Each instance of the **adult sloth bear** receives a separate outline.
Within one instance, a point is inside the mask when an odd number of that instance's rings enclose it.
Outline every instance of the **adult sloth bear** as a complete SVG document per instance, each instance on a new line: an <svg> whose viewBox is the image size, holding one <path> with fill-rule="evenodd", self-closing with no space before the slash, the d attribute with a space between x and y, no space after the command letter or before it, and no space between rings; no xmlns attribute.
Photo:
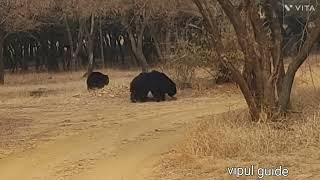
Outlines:
<svg viewBox="0 0 320 180"><path fill-rule="evenodd" d="M104 73L97 72L93 72L91 73L90 73L88 77L86 83L87 81L87 89L89 90L96 89L100 89L109 84L109 79L108 75L102 74Z"/></svg>
<svg viewBox="0 0 320 180"><path fill-rule="evenodd" d="M153 97L157 102L164 101L165 101L165 94L167 94L171 97L173 97L176 93L177 92L176 88L176 84L167 76L163 73L153 70L154 71L141 73L136 77L134 78L130 84L131 100L133 102L138 102L136 101L145 102L148 98L148 93L151 92L153 96Z"/></svg>

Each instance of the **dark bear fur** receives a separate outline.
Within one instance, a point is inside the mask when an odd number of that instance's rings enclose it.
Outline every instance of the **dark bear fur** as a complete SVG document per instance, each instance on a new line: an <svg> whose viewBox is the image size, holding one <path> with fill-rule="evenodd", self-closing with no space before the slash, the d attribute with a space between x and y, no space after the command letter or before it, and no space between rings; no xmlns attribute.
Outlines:
<svg viewBox="0 0 320 180"><path fill-rule="evenodd" d="M90 73L87 79L87 89L90 90L96 89L100 89L105 88L103 87L109 84L109 79L108 75L102 74L104 73L97 72L94 72Z"/></svg>
<svg viewBox="0 0 320 180"><path fill-rule="evenodd" d="M176 85L168 76L163 73L154 70L149 73L150 83L150 90L152 94L156 101L165 101L165 94L167 94L171 97L172 97L176 94L177 90L176 89Z"/></svg>
<svg viewBox="0 0 320 180"><path fill-rule="evenodd" d="M136 101L144 102L148 100L148 93L151 92L153 96L153 97L157 102L164 101L165 101L165 94L167 94L171 97L173 97L176 93L177 92L176 88L176 84L167 76L163 73L153 70L153 71L146 73L147 72L141 73L136 77L133 79L130 85L131 99L132 102L138 102Z"/></svg>
<svg viewBox="0 0 320 180"><path fill-rule="evenodd" d="M130 93L131 91L130 97L132 102L138 102L136 101L145 102L147 99L148 94L149 90L149 87L146 85L148 81L148 73L146 73L142 72L131 81L130 86Z"/></svg>

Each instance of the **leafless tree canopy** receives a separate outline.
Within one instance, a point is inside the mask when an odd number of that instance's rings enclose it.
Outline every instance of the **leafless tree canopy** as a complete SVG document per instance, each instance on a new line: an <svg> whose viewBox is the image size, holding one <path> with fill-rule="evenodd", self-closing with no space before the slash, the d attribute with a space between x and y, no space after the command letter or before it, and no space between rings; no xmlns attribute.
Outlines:
<svg viewBox="0 0 320 180"><path fill-rule="evenodd" d="M263 11L265 12L266 19L270 24L265 28L264 21L259 14L259 10L255 1L246 0L242 1L238 5L228 0L216 0L227 17L235 32L239 46L244 56L244 69L242 72L233 67L232 60L226 56L226 49L223 43L217 19L213 12L212 4L216 3L216 1L198 0L193 0L205 20L207 30L211 33L214 43L214 48L219 55L221 63L231 71L233 78L240 87L249 107L254 120L258 120L263 112L270 116L287 111L289 103L292 86L295 74L301 65L306 59L314 44L319 40L320 30L320 18L314 18L315 27L308 29L308 35L298 56L295 57L289 65L288 69L285 71L284 66L282 46L283 48L282 24L280 20L281 14L277 11L279 8L277 1L265 1L261 2Z"/></svg>

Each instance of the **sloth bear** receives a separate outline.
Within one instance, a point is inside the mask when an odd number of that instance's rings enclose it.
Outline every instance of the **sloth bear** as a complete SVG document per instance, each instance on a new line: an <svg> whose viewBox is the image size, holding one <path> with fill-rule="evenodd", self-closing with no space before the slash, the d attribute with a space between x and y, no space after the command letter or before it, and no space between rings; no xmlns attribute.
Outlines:
<svg viewBox="0 0 320 180"><path fill-rule="evenodd" d="M165 101L165 94L167 94L171 97L172 97L176 94L177 90L176 89L176 85L168 76L163 73L154 70L150 72L144 72L140 73L137 77L134 78L130 84L130 93L131 93L130 97L132 102L138 102L136 101L144 102L148 100L148 93L151 92L153 96L153 97L157 102L164 101Z"/></svg>
<svg viewBox="0 0 320 180"><path fill-rule="evenodd" d="M97 72L93 72L91 73L90 73L88 77L86 83L87 81L87 89L90 90L96 89L100 89L105 88L103 87L109 84L109 79L108 75L102 74L104 73Z"/></svg>

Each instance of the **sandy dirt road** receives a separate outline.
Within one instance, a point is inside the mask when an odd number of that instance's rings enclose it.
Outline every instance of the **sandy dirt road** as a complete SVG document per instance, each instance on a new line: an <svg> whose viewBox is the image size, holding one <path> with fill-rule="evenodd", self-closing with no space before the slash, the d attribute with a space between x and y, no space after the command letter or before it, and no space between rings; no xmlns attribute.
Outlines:
<svg viewBox="0 0 320 180"><path fill-rule="evenodd" d="M204 116L220 113L244 106L241 96L237 95L228 96L223 95L208 97L193 97L181 96L178 100L159 103L151 102L140 104L130 103L126 95L122 97L90 96L85 90L81 90L75 97L74 94L54 93L47 96L38 98L32 97L2 99L0 105L0 168L1 180L60 180L64 179L77 180L135 180L148 179L154 164L160 156L183 138L186 128L193 122ZM80 86L71 83L65 87Z"/></svg>

